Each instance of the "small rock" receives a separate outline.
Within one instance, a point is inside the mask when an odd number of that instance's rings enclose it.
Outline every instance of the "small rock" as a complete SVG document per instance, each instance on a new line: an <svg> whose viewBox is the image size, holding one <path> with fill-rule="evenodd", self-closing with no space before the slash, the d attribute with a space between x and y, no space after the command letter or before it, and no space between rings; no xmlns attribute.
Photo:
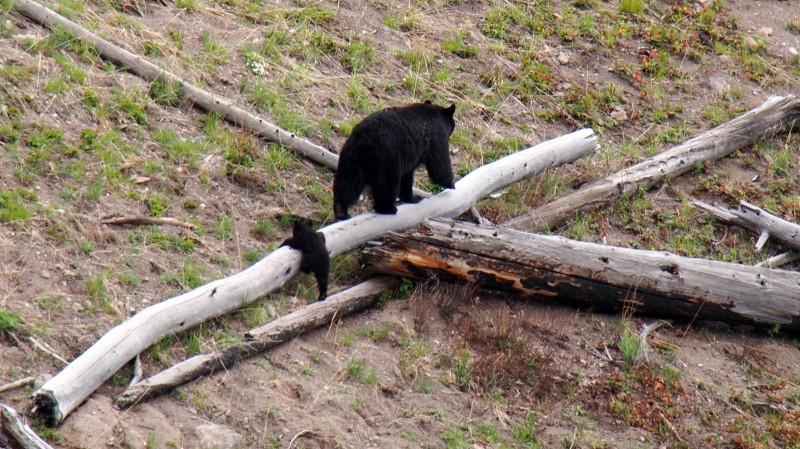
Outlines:
<svg viewBox="0 0 800 449"><path fill-rule="evenodd" d="M617 121L624 121L628 119L628 117L626 111L621 107L617 106L610 114L611 118Z"/></svg>
<svg viewBox="0 0 800 449"><path fill-rule="evenodd" d="M45 269L46 270L42 270L40 274L42 278L46 279L50 279L52 275L51 274L49 271Z"/></svg>
<svg viewBox="0 0 800 449"><path fill-rule="evenodd" d="M798 55L798 51L796 48L792 47L791 46L788 50L789 54L793 56L797 56Z"/></svg>
<svg viewBox="0 0 800 449"><path fill-rule="evenodd" d="M206 449L232 449L242 444L242 436L226 427L214 424L204 424L199 426L195 429L195 433L198 437L200 441L200 447Z"/></svg>
<svg viewBox="0 0 800 449"><path fill-rule="evenodd" d="M567 65L570 61L570 60L569 56L565 53L564 52L560 52L557 57L558 62L563 65Z"/></svg>
<svg viewBox="0 0 800 449"><path fill-rule="evenodd" d="M769 27L762 27L756 32L760 35L766 37L771 36L773 33L773 29Z"/></svg>
<svg viewBox="0 0 800 449"><path fill-rule="evenodd" d="M753 49L758 48L759 44L757 40L751 36L747 36L744 40L744 44L747 48L752 50Z"/></svg>

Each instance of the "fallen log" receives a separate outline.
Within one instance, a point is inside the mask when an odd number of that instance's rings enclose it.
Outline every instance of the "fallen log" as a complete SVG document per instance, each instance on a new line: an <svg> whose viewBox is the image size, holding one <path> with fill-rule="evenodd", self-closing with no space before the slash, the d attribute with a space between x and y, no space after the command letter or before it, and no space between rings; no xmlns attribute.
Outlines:
<svg viewBox="0 0 800 449"><path fill-rule="evenodd" d="M91 347L33 393L34 405L33 411L49 426L55 426L121 367L149 346L165 336L186 330L206 320L235 310L278 288L299 272L300 252L281 246L245 271L223 278L148 307L111 329ZM365 214L330 225L322 229L330 256L337 256L387 232L404 230L416 225L425 218L438 217L452 218L466 211L478 200L499 189L551 167L570 162L595 151L598 147L594 133L591 129L584 129L537 145L505 157L475 170L458 181L455 187L416 204L399 205L397 215Z"/></svg>
<svg viewBox="0 0 800 449"><path fill-rule="evenodd" d="M4 404L0 404L0 430L5 434L9 436L17 446L23 449L53 449L50 445L42 439L26 424L20 418L16 411L11 407Z"/></svg>
<svg viewBox="0 0 800 449"><path fill-rule="evenodd" d="M756 206L741 200L739 210L715 206L695 199L690 204L705 211L724 223L736 225L760 235L756 245L756 250L761 250L770 236L780 243L796 250L800 250L800 225L784 220Z"/></svg>
<svg viewBox="0 0 800 449"><path fill-rule="evenodd" d="M49 27L60 26L71 32L76 38L94 45L103 58L121 67L129 69L134 73L151 82L159 80L179 87L181 95L195 105L209 112L216 112L232 124L248 129L269 140L279 143L320 164L333 169L337 168L338 156L326 149L281 128L249 112L234 105L232 101L222 96L208 92L193 85L169 71L92 33L83 27L32 0L12 0L12 5L21 13L42 25Z"/></svg>
<svg viewBox="0 0 800 449"><path fill-rule="evenodd" d="M380 245L368 246L362 253L362 261L379 272L422 279L437 275L444 280L466 281L489 288L556 301L614 310L630 308L636 312L661 317L695 318L761 325L776 325L795 331L800 330L800 275L796 272L678 256L667 252L628 249L577 241L558 236L531 234L501 227L482 227L460 222L426 221L421 228L402 235L395 234L385 238Z"/></svg>
<svg viewBox="0 0 800 449"><path fill-rule="evenodd" d="M329 323L346 315L371 307L381 294L392 288L395 280L389 277L376 277L351 288L331 296L324 301L315 302L248 332L248 341L231 345L221 350L196 356L179 363L143 381L132 385L115 400L115 407L120 408L127 408L139 402L165 393L179 386L222 369L228 369L238 362L262 353L269 349L317 327Z"/></svg>
<svg viewBox="0 0 800 449"><path fill-rule="evenodd" d="M648 189L661 182L681 175L695 169L697 165L716 160L728 155L734 151L763 139L800 127L800 103L794 95L783 97L772 97L758 107L738 117L652 158L627 168L503 223L503 225L533 232L556 229L575 216L576 211L588 211L613 203L642 189Z"/></svg>

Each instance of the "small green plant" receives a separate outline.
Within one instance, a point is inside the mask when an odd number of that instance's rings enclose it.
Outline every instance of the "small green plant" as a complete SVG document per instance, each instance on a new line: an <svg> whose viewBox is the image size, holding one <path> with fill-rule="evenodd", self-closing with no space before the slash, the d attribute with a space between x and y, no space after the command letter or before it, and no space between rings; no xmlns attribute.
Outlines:
<svg viewBox="0 0 800 449"><path fill-rule="evenodd" d="M641 15L645 7L644 0L622 0L619 5L618 9L620 13L632 15L637 16Z"/></svg>
<svg viewBox="0 0 800 449"><path fill-rule="evenodd" d="M7 332L16 330L19 326L19 315L15 313L8 311L0 306L0 332Z"/></svg>
<svg viewBox="0 0 800 449"><path fill-rule="evenodd" d="M161 78L159 78L150 85L149 96L158 103L170 106L178 106L181 87L179 83L171 82Z"/></svg>
<svg viewBox="0 0 800 449"><path fill-rule="evenodd" d="M541 444L538 440L536 433L536 413L533 411L529 411L527 421L523 424L516 426L513 431L515 438L521 443L525 444L526 447L535 448L541 448Z"/></svg>
<svg viewBox="0 0 800 449"><path fill-rule="evenodd" d="M233 229L234 221L233 216L229 213L219 216L215 217L215 233L218 239L222 241L227 241L231 239L233 234Z"/></svg>
<svg viewBox="0 0 800 449"><path fill-rule="evenodd" d="M20 195L15 192L4 191L0 191L0 223L11 223L20 224L29 220L32 214L29 208L24 205L20 200Z"/></svg>
<svg viewBox="0 0 800 449"><path fill-rule="evenodd" d="M459 30L453 38L447 40L442 43L443 49L461 58L470 58L476 56L478 53L478 48L465 42L468 35L468 30Z"/></svg>
<svg viewBox="0 0 800 449"><path fill-rule="evenodd" d="M346 367L346 373L347 377L356 380L360 381L364 379L365 371L365 367L363 362L359 360L351 360Z"/></svg>
<svg viewBox="0 0 800 449"><path fill-rule="evenodd" d="M617 345L625 361L630 364L638 362L640 355L640 351L642 350L641 343L637 336L632 334L627 328L623 330Z"/></svg>
<svg viewBox="0 0 800 449"><path fill-rule="evenodd" d="M800 35L800 20L794 19L789 19L785 25L785 29L791 33L798 35Z"/></svg>
<svg viewBox="0 0 800 449"><path fill-rule="evenodd" d="M176 0L175 5L179 8L181 8L187 11L187 12L191 12L196 11L198 7L197 0Z"/></svg>
<svg viewBox="0 0 800 449"><path fill-rule="evenodd" d="M368 42L357 39L352 39L344 48L344 52L339 59L343 66L351 73L362 73L373 65L375 58L375 51L372 45Z"/></svg>

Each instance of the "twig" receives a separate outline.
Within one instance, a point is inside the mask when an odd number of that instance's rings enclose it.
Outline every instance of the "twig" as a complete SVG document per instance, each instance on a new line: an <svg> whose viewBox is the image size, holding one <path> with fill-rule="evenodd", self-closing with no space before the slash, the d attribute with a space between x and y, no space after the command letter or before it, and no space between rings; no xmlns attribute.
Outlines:
<svg viewBox="0 0 800 449"><path fill-rule="evenodd" d="M644 325L640 333L639 338L640 344L635 358L637 362L642 359L648 362L648 356L651 348L647 342L647 338L649 333L659 328L670 324L666 321L662 320L659 320L655 322L650 324Z"/></svg>
<svg viewBox="0 0 800 449"><path fill-rule="evenodd" d="M152 217L135 215L137 216L124 216L105 219L100 222L103 224L111 224L116 225L129 224L146 225L150 224L163 225L171 225L183 227L189 229L194 229L195 225L191 223L186 222L169 217Z"/></svg>
<svg viewBox="0 0 800 449"><path fill-rule="evenodd" d="M143 375L143 370L141 360L138 354L134 360L134 364L133 375L129 384L129 387L133 386L140 382Z"/></svg>
<svg viewBox="0 0 800 449"><path fill-rule="evenodd" d="M34 346L36 348L47 354L66 365L70 363L60 356L51 349L47 347L42 343L38 342L33 336L27 338Z"/></svg>
<svg viewBox="0 0 800 449"><path fill-rule="evenodd" d="M34 377L29 376L7 384L0 386L0 394L26 385L34 381Z"/></svg>
<svg viewBox="0 0 800 449"><path fill-rule="evenodd" d="M291 449L295 440L306 435L313 435L314 432L306 429L307 430L303 430L295 435L290 441L288 446L287 449Z"/></svg>
<svg viewBox="0 0 800 449"><path fill-rule="evenodd" d="M664 415L663 413L660 413L660 418L661 416L662 421L669 429L673 435L681 444L686 445L688 446L687 442L680 436L675 428L671 423Z"/></svg>

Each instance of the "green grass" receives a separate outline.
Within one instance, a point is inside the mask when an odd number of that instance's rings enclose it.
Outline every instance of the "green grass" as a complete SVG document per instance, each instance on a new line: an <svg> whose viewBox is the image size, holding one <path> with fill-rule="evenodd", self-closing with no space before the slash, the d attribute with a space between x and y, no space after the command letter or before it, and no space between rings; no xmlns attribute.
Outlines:
<svg viewBox="0 0 800 449"><path fill-rule="evenodd" d="M13 331L19 328L20 324L20 318L18 314L8 311L0 306L0 332L8 332Z"/></svg>

